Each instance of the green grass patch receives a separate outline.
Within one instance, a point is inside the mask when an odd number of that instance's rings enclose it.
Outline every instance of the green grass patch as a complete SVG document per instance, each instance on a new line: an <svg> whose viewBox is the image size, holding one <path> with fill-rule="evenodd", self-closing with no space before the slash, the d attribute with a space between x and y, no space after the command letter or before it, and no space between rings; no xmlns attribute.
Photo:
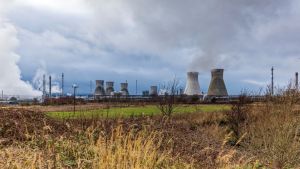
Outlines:
<svg viewBox="0 0 300 169"><path fill-rule="evenodd" d="M75 118L73 119L80 118L124 118L138 116L143 116L141 115L148 116L156 115L160 114L160 110L154 105L147 105L149 106L129 107L115 108L103 109L99 109L83 111L78 111L72 112L74 111L64 112L48 112L46 113L49 117L63 119L68 118ZM175 107L174 114L186 113L205 112L214 112L227 110L231 109L229 105L180 105Z"/></svg>

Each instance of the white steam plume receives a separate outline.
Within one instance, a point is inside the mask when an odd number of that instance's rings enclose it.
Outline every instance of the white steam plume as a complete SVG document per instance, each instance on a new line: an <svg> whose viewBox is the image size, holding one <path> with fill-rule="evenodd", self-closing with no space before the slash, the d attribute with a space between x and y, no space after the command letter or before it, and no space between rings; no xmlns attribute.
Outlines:
<svg viewBox="0 0 300 169"><path fill-rule="evenodd" d="M17 64L20 58L20 56L14 52L19 43L17 36L17 31L13 24L6 20L5 16L4 11L6 3L1 1L0 4L0 61L0 90L3 90L4 94L9 95L16 95L32 97L39 96L41 92L34 90L29 82L25 82L21 80L21 72Z"/></svg>
<svg viewBox="0 0 300 169"><path fill-rule="evenodd" d="M52 93L61 93L62 90L60 86L61 85L59 81L61 80L60 77L55 74L51 74L47 73L47 70L45 66L41 66L43 67L38 68L34 76L32 81L34 88L39 89L41 91L43 91L43 76L45 75L46 86L46 91L48 94L49 90L49 76L51 76L52 80L51 78L52 83L51 90Z"/></svg>

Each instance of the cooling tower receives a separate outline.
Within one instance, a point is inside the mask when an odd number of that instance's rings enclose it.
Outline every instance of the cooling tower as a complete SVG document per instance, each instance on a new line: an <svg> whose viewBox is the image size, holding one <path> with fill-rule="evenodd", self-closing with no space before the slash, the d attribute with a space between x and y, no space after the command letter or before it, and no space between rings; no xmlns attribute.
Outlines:
<svg viewBox="0 0 300 169"><path fill-rule="evenodd" d="M189 95L199 95L201 94L200 90L200 86L198 80L198 74L200 73L196 72L188 72L187 75L187 80L186 87L184 93L184 94Z"/></svg>
<svg viewBox="0 0 300 169"><path fill-rule="evenodd" d="M104 85L104 81L102 80L96 80L96 86L94 94L97 95L105 95Z"/></svg>
<svg viewBox="0 0 300 169"><path fill-rule="evenodd" d="M114 82L110 81L107 81L106 84L106 95L113 95L114 89Z"/></svg>
<svg viewBox="0 0 300 169"><path fill-rule="evenodd" d="M149 94L152 96L157 96L158 94L158 87L156 86L150 86L150 89Z"/></svg>
<svg viewBox="0 0 300 169"><path fill-rule="evenodd" d="M129 95L128 88L128 83L122 83L120 84L121 86L121 94L126 96Z"/></svg>
<svg viewBox="0 0 300 169"><path fill-rule="evenodd" d="M208 96L228 96L227 90L225 84L223 77L223 75L224 69L212 69L211 72L211 80L208 91Z"/></svg>

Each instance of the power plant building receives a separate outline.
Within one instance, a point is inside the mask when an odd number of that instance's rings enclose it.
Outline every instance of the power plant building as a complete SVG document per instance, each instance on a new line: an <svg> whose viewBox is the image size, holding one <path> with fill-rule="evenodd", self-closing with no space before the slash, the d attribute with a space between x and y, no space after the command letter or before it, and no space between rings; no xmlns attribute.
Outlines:
<svg viewBox="0 0 300 169"><path fill-rule="evenodd" d="M225 69L212 69L211 72L211 81L209 87L207 96L220 96L218 97L224 96L228 96L228 95L225 83L223 78L224 70Z"/></svg>
<svg viewBox="0 0 300 169"><path fill-rule="evenodd" d="M199 73L197 72L188 72L187 74L187 78L186 87L184 93L184 94L189 95L201 95L200 87L199 83L198 78Z"/></svg>
<svg viewBox="0 0 300 169"><path fill-rule="evenodd" d="M101 96L105 95L104 85L104 81L102 80L96 80L96 84L95 93L94 91L95 96Z"/></svg>
<svg viewBox="0 0 300 169"><path fill-rule="evenodd" d="M120 83L121 87L121 91L120 91L122 95L126 96L129 95L128 88L128 83Z"/></svg>
<svg viewBox="0 0 300 169"><path fill-rule="evenodd" d="M156 86L150 86L150 88L149 95L153 96L157 96L158 94L158 87Z"/></svg>
<svg viewBox="0 0 300 169"><path fill-rule="evenodd" d="M114 82L111 81L107 81L106 84L106 92L105 90L106 94L107 95L113 95L115 90L114 89Z"/></svg>

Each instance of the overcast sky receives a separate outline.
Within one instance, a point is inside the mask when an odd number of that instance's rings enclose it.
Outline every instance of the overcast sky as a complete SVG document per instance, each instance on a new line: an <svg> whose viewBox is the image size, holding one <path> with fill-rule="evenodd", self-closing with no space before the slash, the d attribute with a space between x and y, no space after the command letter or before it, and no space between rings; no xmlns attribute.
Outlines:
<svg viewBox="0 0 300 169"><path fill-rule="evenodd" d="M237 94L243 89L257 91L270 83L270 67L275 66L275 83L279 86L284 86L293 78L296 71L300 71L300 0L184 0L57 0L0 0L0 89L4 90L6 94L13 94L36 95L40 93L35 90L41 87L41 78L44 73L51 74L59 86L60 73L65 73L67 91L70 91L73 83L79 84L79 92L90 92L90 80L98 79L115 81L117 91L121 82L128 81L131 94L135 92L135 80L138 79L139 91L148 89L150 85L157 85L168 81L176 76L184 88L187 71L200 71L199 79L202 92L207 92L210 79L210 68L225 68L225 82L230 94Z"/></svg>

